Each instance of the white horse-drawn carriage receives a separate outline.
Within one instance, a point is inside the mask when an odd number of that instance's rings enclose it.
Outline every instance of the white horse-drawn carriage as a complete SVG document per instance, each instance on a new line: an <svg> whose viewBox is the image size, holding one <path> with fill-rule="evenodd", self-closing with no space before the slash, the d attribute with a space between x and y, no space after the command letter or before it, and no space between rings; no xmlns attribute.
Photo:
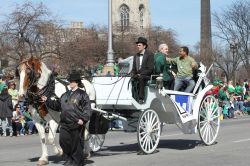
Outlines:
<svg viewBox="0 0 250 166"><path fill-rule="evenodd" d="M150 81L146 87L146 98L144 104L139 104L135 96L136 90L132 84L130 77L94 77L91 84L87 80L83 80L86 90L91 100L96 100L96 103L91 104L93 110L99 114L109 120L116 119L121 119L125 123L124 130L129 131L137 131L138 144L141 150L147 154L154 152L158 145L163 124L164 123L176 124L184 133L194 133L198 132L202 140L206 145L210 145L214 143L217 137L220 125L220 114L217 100L212 96L206 94L212 87L206 77L210 67L206 73L205 67L201 64L199 76L192 94L177 91L167 90L162 87L160 79ZM51 143L56 154L62 154L62 151L54 142L56 130L58 125L55 121L59 120L59 113L52 110L46 109L43 103L39 103L39 100L42 95L50 95L54 93L59 96L68 89L62 83L54 80L52 72L47 67L44 63L37 59L32 58L20 63L18 68L20 76L20 87L19 94L28 96L30 103L30 108L41 140L42 148L42 156L39 158L38 165L43 165L48 163L48 156L44 128L40 123L41 117L51 124L48 138L48 142ZM105 132L90 134L86 132L92 151L96 151L100 149L105 139Z"/></svg>
<svg viewBox="0 0 250 166"><path fill-rule="evenodd" d="M144 104L139 104L134 97L134 94L136 90L133 86L130 77L94 77L92 83L96 91L96 108L94 110L102 113L106 118L113 119L119 118L123 120L124 124L124 131L137 131L138 145L143 152L147 154L154 152L158 145L160 137L162 126L163 123L170 124L176 124L181 130L185 134L199 133L201 139L206 145L210 145L214 143L217 137L220 125L220 113L217 100L211 95L207 95L207 93L213 86L209 85L209 81L206 76L212 65L206 73L206 67L201 64L199 70L198 78L196 82L196 85L192 93L187 93L178 91L166 90L161 85L161 77L159 77L155 80L150 80L146 89L146 98ZM99 141L93 142L92 143L97 151L103 143L105 136L99 138Z"/></svg>

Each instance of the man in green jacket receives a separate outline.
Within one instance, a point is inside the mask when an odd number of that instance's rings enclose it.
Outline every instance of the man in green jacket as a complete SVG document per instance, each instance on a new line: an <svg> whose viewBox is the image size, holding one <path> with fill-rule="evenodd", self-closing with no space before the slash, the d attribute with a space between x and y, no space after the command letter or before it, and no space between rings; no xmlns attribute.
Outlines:
<svg viewBox="0 0 250 166"><path fill-rule="evenodd" d="M166 44L160 44L158 50L158 51L154 56L154 60L155 74L163 74L163 85L166 89L173 90L174 86L174 80L176 75L175 74L172 70L173 66L172 64L166 61L166 58L168 54L168 45Z"/></svg>

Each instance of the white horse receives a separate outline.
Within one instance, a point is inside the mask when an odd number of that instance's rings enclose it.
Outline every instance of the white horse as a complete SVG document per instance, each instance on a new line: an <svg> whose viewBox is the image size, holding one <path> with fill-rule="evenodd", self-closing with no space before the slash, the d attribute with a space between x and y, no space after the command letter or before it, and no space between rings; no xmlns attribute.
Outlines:
<svg viewBox="0 0 250 166"><path fill-rule="evenodd" d="M62 155L63 152L59 145L55 143L56 131L58 127L59 117L60 113L49 109L42 103L39 102L41 95L45 95L49 96L53 95L52 93L56 94L57 97L60 97L67 90L67 86L60 82L54 80L52 71L48 69L46 65L38 59L33 57L29 59L21 62L18 68L20 78L19 93L20 96L25 96L28 100L30 110L37 129L40 137L42 148L42 154L37 163L37 165L43 165L48 164L48 153L47 144L51 144L53 148L54 153L57 155ZM83 79L82 82L84 85L86 93L89 95L90 101L95 101L95 90L92 84L87 80ZM43 120L49 122L49 133L47 139L46 138L45 130L44 125L40 123ZM91 108L95 108L95 102L91 102Z"/></svg>

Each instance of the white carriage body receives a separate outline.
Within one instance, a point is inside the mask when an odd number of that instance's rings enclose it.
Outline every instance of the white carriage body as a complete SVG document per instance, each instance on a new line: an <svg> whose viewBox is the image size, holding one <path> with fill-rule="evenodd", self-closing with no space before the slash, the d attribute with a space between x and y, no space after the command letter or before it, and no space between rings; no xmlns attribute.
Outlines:
<svg viewBox="0 0 250 166"><path fill-rule="evenodd" d="M161 124L165 123L170 124L176 124L184 134L190 134L198 132L203 142L207 145L213 144L218 134L220 123L220 114L217 101L212 95L206 95L209 90L214 86L209 84L209 81L206 76L212 66L212 64L206 73L206 67L201 64L199 77L192 93L187 93L178 91L168 90L165 89L160 86L162 82L160 82L161 78L157 80L158 84L150 84L145 87L145 103L139 104L133 97L133 90L135 90L132 86L131 77L94 77L92 82L96 91L96 110L109 116L122 119L126 121L127 125L124 126L124 130L137 131L137 136L139 147L143 152L148 154L153 152L156 148L159 142L161 128Z"/></svg>
<svg viewBox="0 0 250 166"><path fill-rule="evenodd" d="M197 94L168 90L164 89L160 90L155 87L146 86L146 99L144 104L139 104L132 96L132 86L130 82L130 77L94 77L92 82L95 88L96 92L96 103L97 107L103 110L135 110L142 111L146 109L151 108L155 110L159 116L161 122L171 124L175 124L181 129L183 133L196 133L196 127L198 120L198 113L200 104L206 92L212 88L212 85L210 85L205 88Z"/></svg>

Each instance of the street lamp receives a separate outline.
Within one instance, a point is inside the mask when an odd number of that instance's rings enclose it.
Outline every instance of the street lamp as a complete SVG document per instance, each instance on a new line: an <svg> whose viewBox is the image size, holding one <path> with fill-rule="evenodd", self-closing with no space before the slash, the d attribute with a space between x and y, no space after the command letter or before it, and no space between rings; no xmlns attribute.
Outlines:
<svg viewBox="0 0 250 166"><path fill-rule="evenodd" d="M107 73L111 73L111 75L114 75L114 67L113 69L114 63L114 53L112 47L112 0L108 0L108 44L107 59L106 64L103 69L102 71L103 75L106 75Z"/></svg>
<svg viewBox="0 0 250 166"><path fill-rule="evenodd" d="M113 66L114 64L114 58L112 46L112 0L108 0L108 44L107 59L107 65L109 66Z"/></svg>

